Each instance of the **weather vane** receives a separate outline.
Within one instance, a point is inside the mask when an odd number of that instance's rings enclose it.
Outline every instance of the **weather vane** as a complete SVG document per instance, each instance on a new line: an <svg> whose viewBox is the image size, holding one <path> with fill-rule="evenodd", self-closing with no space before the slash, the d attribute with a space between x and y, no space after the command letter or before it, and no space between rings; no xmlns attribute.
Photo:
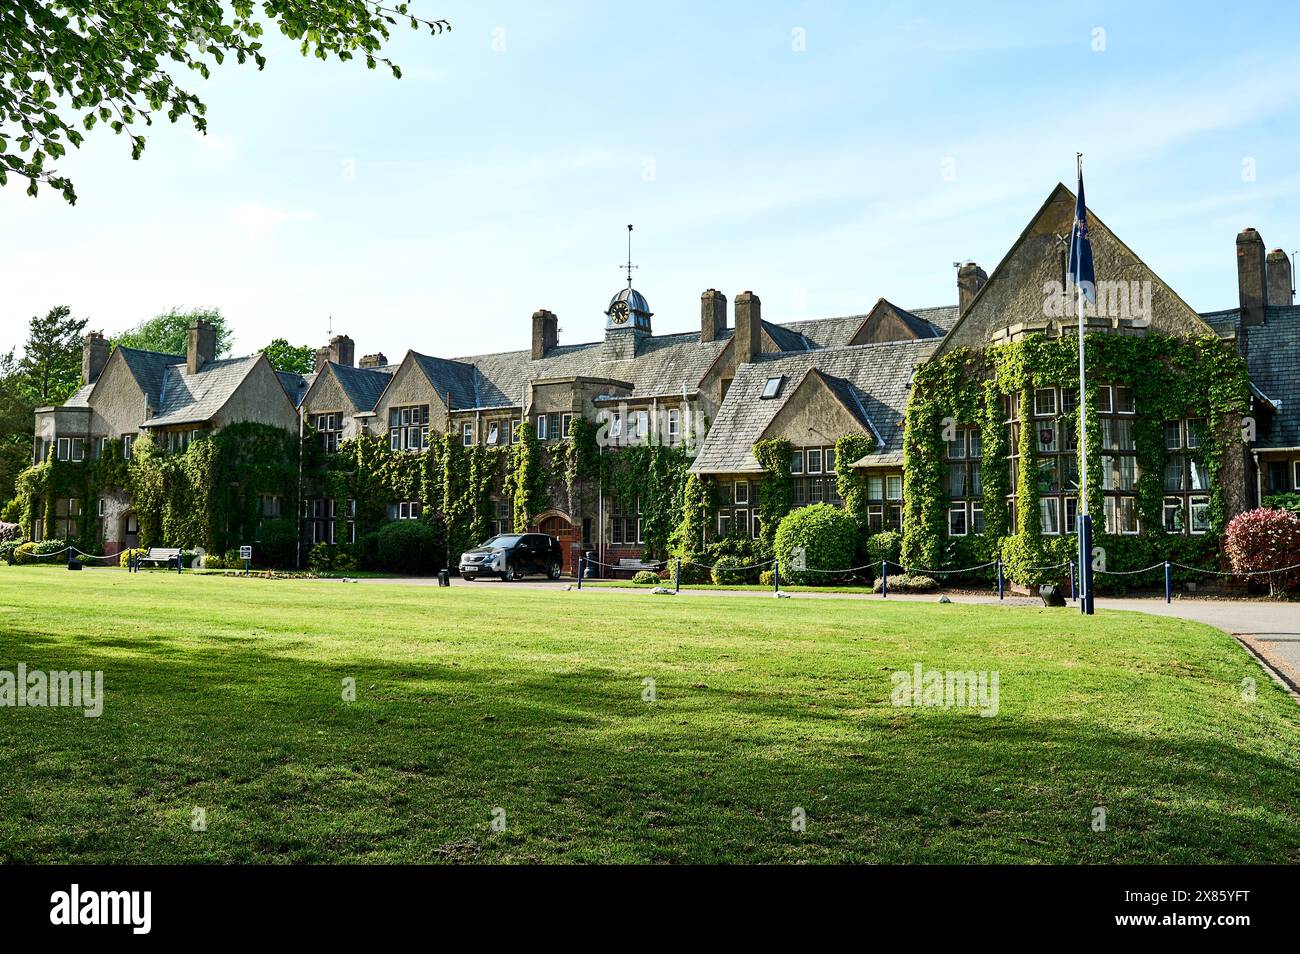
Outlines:
<svg viewBox="0 0 1300 954"><path fill-rule="evenodd" d="M640 267L632 264L631 255L631 244L633 225L628 223L627 227L628 233L628 260L626 264L619 267L627 270L627 275L628 289L632 288L632 270Z"/></svg>

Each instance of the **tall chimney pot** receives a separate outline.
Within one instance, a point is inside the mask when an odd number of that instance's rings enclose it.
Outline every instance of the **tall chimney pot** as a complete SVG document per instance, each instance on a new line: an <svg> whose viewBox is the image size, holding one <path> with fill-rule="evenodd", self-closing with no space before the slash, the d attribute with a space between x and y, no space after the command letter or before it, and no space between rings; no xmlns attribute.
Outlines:
<svg viewBox="0 0 1300 954"><path fill-rule="evenodd" d="M957 280L959 299L959 316L966 313L971 302L988 279L987 273L975 263L968 261L959 267Z"/></svg>
<svg viewBox="0 0 1300 954"><path fill-rule="evenodd" d="M109 356L109 348L108 343L101 332L93 331L85 336L83 343L82 378L83 384L93 384L101 374Z"/></svg>
<svg viewBox="0 0 1300 954"><path fill-rule="evenodd" d="M733 336L735 343L734 366L752 362L756 356L762 352L761 300L752 291L746 290L737 295L734 302L735 320L735 331Z"/></svg>
<svg viewBox="0 0 1300 954"><path fill-rule="evenodd" d="M1241 323L1243 327L1264 325L1264 310L1267 303L1267 293L1265 255L1265 246L1259 233L1253 228L1248 227L1240 232L1236 239L1236 247L1239 290L1239 304L1241 312Z"/></svg>
<svg viewBox="0 0 1300 954"><path fill-rule="evenodd" d="M193 375L216 358L216 328L203 318L193 320L188 329L187 350L187 372Z"/></svg>
<svg viewBox="0 0 1300 954"><path fill-rule="evenodd" d="M700 342L712 342L720 338L727 325L727 300L725 295L718 290L710 288L701 294L701 325Z"/></svg>

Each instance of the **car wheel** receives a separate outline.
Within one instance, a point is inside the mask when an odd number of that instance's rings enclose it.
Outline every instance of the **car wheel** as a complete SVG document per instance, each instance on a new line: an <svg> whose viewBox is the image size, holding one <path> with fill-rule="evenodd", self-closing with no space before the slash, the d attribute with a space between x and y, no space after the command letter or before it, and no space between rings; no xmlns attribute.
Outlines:
<svg viewBox="0 0 1300 954"><path fill-rule="evenodd" d="M515 565L513 561L508 561L503 574L503 580L507 582L513 582L517 580L519 576Z"/></svg>
<svg viewBox="0 0 1300 954"><path fill-rule="evenodd" d="M561 561L555 560L550 565L548 569L548 576L552 581L561 579L562 569Z"/></svg>

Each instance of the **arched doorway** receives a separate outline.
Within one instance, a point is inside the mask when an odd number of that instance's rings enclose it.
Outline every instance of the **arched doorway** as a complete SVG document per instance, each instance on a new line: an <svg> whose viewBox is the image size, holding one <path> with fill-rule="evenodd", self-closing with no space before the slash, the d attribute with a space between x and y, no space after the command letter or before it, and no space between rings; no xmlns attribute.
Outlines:
<svg viewBox="0 0 1300 954"><path fill-rule="evenodd" d="M122 514L119 519L116 549L112 551L108 550L109 545L106 541L105 553L114 552L124 549L138 547L139 535L139 525L135 512L131 510Z"/></svg>
<svg viewBox="0 0 1300 954"><path fill-rule="evenodd" d="M572 522L567 515L557 511L553 511L541 516L538 520L535 527L536 532L544 533L555 537L559 541L563 554L563 572L567 575L572 575L576 564L575 547L575 534Z"/></svg>

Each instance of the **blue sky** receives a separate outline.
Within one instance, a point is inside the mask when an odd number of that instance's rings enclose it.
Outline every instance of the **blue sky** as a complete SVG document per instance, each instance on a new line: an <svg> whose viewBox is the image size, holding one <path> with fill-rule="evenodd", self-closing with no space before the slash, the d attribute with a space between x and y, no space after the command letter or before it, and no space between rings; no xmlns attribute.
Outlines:
<svg viewBox="0 0 1300 954"><path fill-rule="evenodd" d="M991 270L1058 180L1072 185L1074 152L1084 151L1090 206L1159 274L1201 311L1236 304L1234 234L1251 224L1271 248L1300 249L1300 63L1294 55L1300 12L1274 4L1266 17L1222 4L779 3L500 3L418 0L416 11L453 20L453 32L438 39L400 29L391 50L406 72L402 80L352 64L300 59L292 45L270 34L266 71L228 66L195 87L210 106L207 138L184 126L154 125L144 159L132 163L124 140L98 132L64 165L81 195L75 208L49 192L33 201L12 187L0 191L1 350L21 342L29 315L63 302L110 334L171 306L221 306L237 332L236 353L254 351L273 337L322 344L329 324L355 338L358 354L379 350L395 361L409 347L446 357L528 346L530 313L544 306L560 315L562 342L600 338L608 297L620 287L626 223L635 223L636 286L650 299L656 332L697 328L699 293L707 287L759 293L770 321L864 312L882 295L907 308L955 303L954 261L972 258Z"/></svg>

